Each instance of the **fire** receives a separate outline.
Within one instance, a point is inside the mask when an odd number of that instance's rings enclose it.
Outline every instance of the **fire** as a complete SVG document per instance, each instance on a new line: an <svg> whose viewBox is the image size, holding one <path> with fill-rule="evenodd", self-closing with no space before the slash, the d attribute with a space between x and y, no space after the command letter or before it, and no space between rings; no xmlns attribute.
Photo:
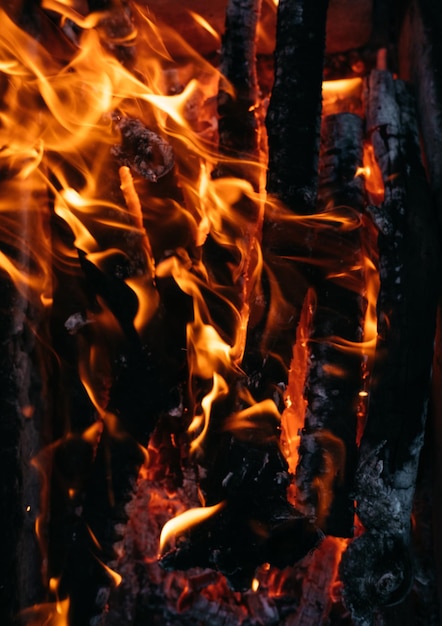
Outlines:
<svg viewBox="0 0 442 626"><path fill-rule="evenodd" d="M202 507L188 510L167 522L163 527L160 538L160 553L163 553L166 546L173 536L175 537L184 532L189 530L194 526L213 517L223 509L225 505L225 502L221 502L215 505L207 507Z"/></svg>
<svg viewBox="0 0 442 626"><path fill-rule="evenodd" d="M174 312L183 326L181 354L170 359L182 375L180 404L155 411L182 422L185 444L172 432L169 443L192 464L204 459L206 439L219 406L224 416L215 433L258 446L270 444L281 445L291 473L296 471L299 442L305 414L304 381L307 368L307 326L316 304L312 289L297 303L290 302L258 242L264 218L275 221L289 239L311 231L349 233L366 227L365 219L347 206L309 216L295 216L263 192L264 163L259 158L237 161L218 154L216 97L221 73L166 28L160 32L144 7L130 4L133 19L121 20L117 35L108 24L116 16L109 10L82 15L74 1L43 0L41 7L52 15L52 34L43 33L40 42L18 27L6 13L1 11L0 61L2 104L0 115L0 161L4 175L0 214L2 218L0 267L22 297L42 309L51 321L51 306L70 310L62 325L72 341L65 353L54 358L61 372L74 352L76 371L88 401L88 415L79 417L63 407L58 415L52 441L32 462L42 475L41 511L35 522L45 560L53 452L67 442L87 445L92 464L103 445L110 507L114 505L109 448L130 436L114 391L127 369L127 353L145 356L158 333L169 334L170 315L164 292L178 293L188 309ZM256 400L248 388L247 373L242 370L249 329L264 313L266 304L261 280L265 270L272 286L261 348L271 354L273 336L281 321L301 310L283 416L276 397ZM362 295L368 303L361 342L350 342L331 335L318 340L362 355L368 372L376 336L377 268L366 249L357 263L345 270L330 241L316 258L295 252L282 255L279 261L326 269L327 279ZM332 483L343 468L346 453L338 439L325 430L321 435L331 451L326 457L326 474L313 485L318 492L318 524L326 517L332 499ZM160 534L160 553L176 538L223 512L225 500L213 506L190 508L167 521ZM55 598L21 613L28 625L67 626L71 600ZM339 110L344 100L357 113L362 85L360 78L323 84L325 111ZM355 174L363 177L370 201L380 203L384 195L372 150L367 144L363 166ZM135 444L144 464L142 477L154 475L145 439ZM102 560L96 559L114 586L125 585L124 577ZM76 481L66 482L64 494L74 507L82 492ZM167 47L171 41L187 61L180 66L174 63ZM271 566L264 566L262 576L253 578L252 590L261 591ZM205 19L192 13L194 20L217 40L219 36ZM21 411L28 421L34 418L34 407L25 403ZM88 536L95 550L100 548L100 540L87 525ZM58 596L59 581L49 581L48 596ZM242 174L219 176L224 164ZM367 380L358 395L363 403L368 394ZM148 437L149 425L142 425L140 438ZM164 366L155 362L147 375ZM158 349L164 360L171 355ZM218 264L218 254L228 259Z"/></svg>
<svg viewBox="0 0 442 626"><path fill-rule="evenodd" d="M323 103L323 115L327 115L340 112L344 110L348 112L359 113L361 110L361 98L363 82L361 78L348 78L335 80L323 81L322 87Z"/></svg>
<svg viewBox="0 0 442 626"><path fill-rule="evenodd" d="M372 144L367 142L364 146L363 162L363 166L356 171L356 176L363 176L365 180L365 187L371 203L375 205L381 205L384 199L384 184L381 172L375 158Z"/></svg>

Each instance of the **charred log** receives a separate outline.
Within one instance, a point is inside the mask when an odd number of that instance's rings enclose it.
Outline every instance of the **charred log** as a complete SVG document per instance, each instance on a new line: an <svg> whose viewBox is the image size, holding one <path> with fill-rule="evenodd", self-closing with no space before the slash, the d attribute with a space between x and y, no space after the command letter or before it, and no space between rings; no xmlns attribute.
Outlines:
<svg viewBox="0 0 442 626"><path fill-rule="evenodd" d="M439 228L442 221L442 155L441 151L442 139L442 83L441 79L442 37L442 11L440 6L428 0L413 0L408 5L401 27L398 50L398 63L401 77L409 81L414 85L416 92L416 103L424 147L431 189L438 208Z"/></svg>
<svg viewBox="0 0 442 626"><path fill-rule="evenodd" d="M385 200L382 206L371 210L378 230L379 266L381 284L378 300L378 334L367 420L362 441L357 479L357 512L367 532L353 543L343 558L341 573L347 587L346 600L354 614L354 619L361 624L371 623L373 608L399 602L406 595L411 583L411 572L409 567L410 519L419 456L423 440L434 335L437 277L439 270L439 250L435 239L434 218L430 196L422 166L414 113L414 103L405 85L398 81L394 82L390 74L384 71L375 71L370 75L367 94L367 125L385 184ZM349 578L355 579L357 555L365 542L380 554L393 546L399 565L393 572L387 563L379 570L374 560L366 573L367 578L377 581L371 601L360 603L365 594L362 588L353 588Z"/></svg>
<svg viewBox="0 0 442 626"><path fill-rule="evenodd" d="M361 237L363 198L362 180L354 175L362 164L362 119L353 114L339 114L324 118L321 151L321 170L319 198L326 211L336 211L340 206L351 207L348 220L353 221L353 227L346 232L334 231L333 224L313 245L313 257L318 259L323 250L333 250L337 258L327 263L328 273L311 272L315 293L310 299L312 310L308 343L308 362L304 394L307 402L304 428L301 436L296 481L299 491L299 500L307 510L312 506L318 518L318 522L327 533L351 537L353 530L353 479L356 466L357 450L356 437L359 396L362 386L362 372L363 360L361 350L356 347L362 339L365 304L360 294L364 285L364 253ZM343 258L353 269L350 283L339 284L339 264ZM339 346L339 341L354 348L349 350Z"/></svg>
<svg viewBox="0 0 442 626"><path fill-rule="evenodd" d="M278 7L275 59L275 80L266 120L269 148L269 166L267 184L267 189L270 194L274 194L293 210L302 213L310 213L315 205L317 190L322 78L325 43L325 29L328 0L322 0L312 3L301 0L282 0Z"/></svg>
<svg viewBox="0 0 442 626"><path fill-rule="evenodd" d="M256 68L256 31L261 8L261 0L229 0L226 11L226 25L222 43L220 71L231 87L220 85L218 108L219 114L219 147L222 154L243 158L256 158L258 151L258 124L256 112L258 96L258 84ZM233 87L234 93L230 93Z"/></svg>
<svg viewBox="0 0 442 626"><path fill-rule="evenodd" d="M32 287L33 279L39 271L43 277L46 272L48 244L45 228L47 191L40 178L33 173L28 176L29 190L22 189L20 177L10 171L2 181L2 191L11 198L10 208L4 215L8 224L8 245L2 248L2 270L0 283L1 299L0 340L2 349L0 362L1 458L2 528L0 602L0 617L5 624L13 623L20 610L43 599L46 574L40 546L34 532L36 520L45 518L48 503L42 490L43 480L36 461L37 456L47 441L49 425L47 419L50 404L45 399L47 377L51 364L41 349L41 342L48 339L45 310L40 298L43 294ZM38 286L49 288L42 280ZM24 211L25 206L30 212L29 217ZM14 266L17 272L8 274Z"/></svg>

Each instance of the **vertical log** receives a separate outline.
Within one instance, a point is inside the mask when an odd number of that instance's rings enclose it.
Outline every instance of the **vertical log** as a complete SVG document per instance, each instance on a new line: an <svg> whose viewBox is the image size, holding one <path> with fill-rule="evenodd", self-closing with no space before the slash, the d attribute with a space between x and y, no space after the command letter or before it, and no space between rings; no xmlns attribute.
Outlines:
<svg viewBox="0 0 442 626"><path fill-rule="evenodd" d="M306 0L280 0L278 8L275 59L275 79L266 120L269 148L269 166L267 184L268 192L277 196L293 210L302 213L311 212L315 205L317 189L321 102L322 75L325 44L325 29L328 0L320 0L313 2Z"/></svg>
<svg viewBox="0 0 442 626"><path fill-rule="evenodd" d="M359 396L362 386L362 348L356 347L363 337L365 304L361 295L364 289L364 254L361 238L362 212L364 204L362 178L354 176L362 163L363 120L357 115L342 113L329 116L323 121L319 194L321 204L332 214L340 207L348 207L348 219L354 225L345 232L332 224L318 235L313 250L313 256L318 258L327 251L332 251L332 258L312 276L315 290L314 310L311 316L308 346L308 365L304 391L306 402L305 424L301 436L299 453L300 458L296 473L299 498L303 505L312 507L322 528L328 533L340 536L353 536L353 479L356 467L357 448L356 442ZM349 268L344 281L340 277L340 266L343 260ZM339 347L340 341L347 346Z"/></svg>
<svg viewBox="0 0 442 626"><path fill-rule="evenodd" d="M442 8L439 3L435 3L430 0L414 0L409 3L402 25L398 45L398 56L400 76L412 82L416 89L418 114L432 193L437 207L440 231L442 220ZM431 406L432 432L431 442L433 447L434 489L433 503L434 509L434 538L438 576L440 611L442 615L442 547L439 529L442 518L441 498L442 482L442 465L441 461L442 439L441 425L442 405L442 334L442 300L439 301L438 330L436 337L433 370L433 401Z"/></svg>
<svg viewBox="0 0 442 626"><path fill-rule="evenodd" d="M221 154L233 157L256 159L258 154L258 124L256 112L258 96L258 83L256 67L256 38L257 26L261 8L261 0L229 0L226 11L226 22L225 33L222 40L220 71L234 90L233 95L226 85L220 84L218 108L220 117L219 122L219 146Z"/></svg>
<svg viewBox="0 0 442 626"><path fill-rule="evenodd" d="M409 551L411 512L419 455L422 446L433 348L437 289L440 262L432 204L421 160L413 100L404 83L397 81L386 71L374 71L369 78L367 96L367 126L385 185L385 200L383 206L371 209L378 231L380 290L378 300L378 337L372 379L367 421L362 441L357 481L357 512L367 532L351 544L342 561L341 573L344 580L346 600L357 624L371 624L374 608L400 602L407 595L412 579ZM366 557L363 575L357 562L363 552Z"/></svg>
<svg viewBox="0 0 442 626"><path fill-rule="evenodd" d="M47 239L44 224L47 208L46 188L38 172L34 170L25 177L10 171L7 179L2 181L2 197L8 199L8 204L2 206L2 216L8 226L1 245L1 327L0 384L2 391L0 399L1 424L0 443L2 505L3 509L0 599L0 613L3 623L10 623L16 612L43 599L44 587L43 558L35 533L35 524L46 504L42 500L42 483L33 461L43 445L47 423L48 404L45 391L47 359L42 357L40 340L44 340L45 309L43 302L47 261ZM18 269L16 276L11 269L12 265ZM42 279L36 281L39 273ZM38 291L38 283L43 291Z"/></svg>

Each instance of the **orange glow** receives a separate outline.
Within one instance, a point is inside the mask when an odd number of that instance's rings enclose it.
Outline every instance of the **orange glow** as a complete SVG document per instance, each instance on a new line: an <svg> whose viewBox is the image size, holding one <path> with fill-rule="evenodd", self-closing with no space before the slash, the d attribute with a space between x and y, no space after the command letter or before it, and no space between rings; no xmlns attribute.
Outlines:
<svg viewBox="0 0 442 626"><path fill-rule="evenodd" d="M343 111L359 113L361 107L360 98L361 98L363 82L361 78L349 78L347 79L341 79L337 80L323 81L322 85L323 105L323 115L327 115Z"/></svg>
<svg viewBox="0 0 442 626"><path fill-rule="evenodd" d="M0 206L0 272L9 278L24 301L46 311L63 289L79 289L72 298L76 308L65 323L79 378L91 405L81 431L69 414L53 428L57 438L31 461L41 477L41 500L34 525L42 553L42 578L51 602L33 606L21 614L28 626L68 626L69 598L59 600L59 579L48 579L48 539L54 451L62 443L77 438L93 460L114 452L113 439L128 437L114 393L126 356L120 346L149 351L151 335L168 324L169 304L161 299L170 285L189 305L183 316L179 363L182 375L179 406L160 410L161 418L181 423L179 434L167 432L167 443L176 455L185 454L188 466L197 465L205 451L206 436L224 406L229 407L216 427L222 436L255 444L279 442L292 474L297 470L299 440L305 417L304 383L308 369L308 332L316 304L313 289L306 289L304 302L292 302L286 288L292 276L278 273L259 245L265 211L291 243L277 262L319 266L330 279L360 294L367 306L362 341L352 343L331 335L318 340L361 355L365 377L358 395L362 406L369 395L368 375L377 337L376 300L380 282L370 245L349 268L335 250L333 236L315 258L297 251L306 232L357 233L366 228L365 217L346 206L313 215L295 215L275 199L264 197L265 157L239 161L218 153L217 101L220 72L166 25L159 28L149 16L148 3L129 4L128 27L120 37L106 23L118 17L113 9L82 15L75 0L42 0L41 9L51 12L52 33L36 40L1 11L0 58L2 105L0 112L0 166L4 176ZM266 315L262 336L262 354L272 353L275 334L298 315L302 308L282 417L273 396L258 402L247 388L247 373L241 371L250 319L259 324ZM186 501L168 475L163 495L149 493L149 513L164 524L159 542L161 554L181 535L219 514L228 503L185 509L205 502L200 484ZM342 475L346 455L341 440L324 431L324 472L311 487L318 493L317 522L321 525L330 510L334 481ZM339 111L344 104L359 114L362 80L358 78L323 83L324 113ZM362 177L371 203L383 202L383 182L370 145L366 144L363 165L355 174ZM139 477L150 481L164 461L162 444L155 442L149 451L137 441L144 463ZM81 488L69 478L61 489L71 508L80 502ZM123 124L134 120L146 134L136 146ZM267 563L252 581L252 591L261 592L271 568ZM221 37L204 18L189 10L196 23L219 42ZM96 558L116 588L122 583L122 575ZM119 299L119 287L129 302L120 316L112 298ZM137 48L134 58L119 59L116 47ZM34 406L25 401L20 411L26 420L34 418ZM90 548L101 551L100 542L88 526ZM221 250L227 261L212 260L210 246ZM265 268L271 294L267 303L262 273ZM157 543L145 559L151 565L157 555ZM218 176L223 166L239 175ZM266 0L274 14L279 0ZM106 476L112 506L112 476ZM33 516L38 507L27 505L26 512ZM261 37L271 38L261 23ZM287 497L296 504L294 488ZM261 110L259 100L249 110ZM57 284L59 274L68 286ZM340 543L331 545L338 555ZM54 361L65 355L51 355Z"/></svg>
<svg viewBox="0 0 442 626"><path fill-rule="evenodd" d="M20 613L20 618L25 626L69 626L68 616L70 603L69 599L62 600L52 603L42 603L26 609Z"/></svg>

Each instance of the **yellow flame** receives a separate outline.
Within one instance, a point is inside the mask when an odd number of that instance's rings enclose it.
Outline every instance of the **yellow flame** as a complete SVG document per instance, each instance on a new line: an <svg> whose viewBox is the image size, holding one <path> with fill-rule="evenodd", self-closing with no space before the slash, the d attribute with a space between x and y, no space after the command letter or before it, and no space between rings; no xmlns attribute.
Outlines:
<svg viewBox="0 0 442 626"><path fill-rule="evenodd" d="M170 542L172 538L189 530L198 524L210 519L224 508L226 503L224 501L209 507L201 507L188 510L167 522L163 528L160 537L160 555L164 552L166 545Z"/></svg>

